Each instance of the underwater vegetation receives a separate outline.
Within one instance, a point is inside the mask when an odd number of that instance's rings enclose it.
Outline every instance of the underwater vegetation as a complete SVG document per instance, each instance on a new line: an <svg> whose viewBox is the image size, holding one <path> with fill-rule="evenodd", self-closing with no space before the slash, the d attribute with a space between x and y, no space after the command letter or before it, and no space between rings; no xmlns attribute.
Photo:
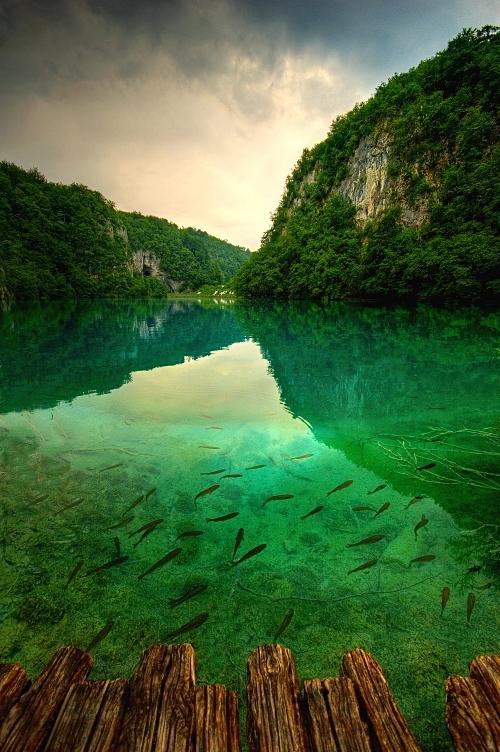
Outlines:
<svg viewBox="0 0 500 752"><path fill-rule="evenodd" d="M473 655L498 650L498 528L492 512L498 480L493 466L500 450L499 414L494 329L489 323L468 339L470 321L464 313L455 365L442 380L443 327L451 327L452 319L431 312L409 319L395 311L337 308L320 312L324 326L315 327L319 307L284 306L268 309L182 307L105 304L76 309L60 326L29 326L30 349L39 353L39 371L27 370L32 392L14 376L20 366L11 362L0 378L3 411L0 420L0 642L3 660L20 660L35 674L56 647L69 642L94 652L96 678L130 674L141 650L157 641L192 641L197 649L199 681L219 681L242 691L248 653L259 644L277 639L293 648L302 677L317 677L335 674L343 652L358 645L373 652L384 667L398 699L425 750L448 748L442 713L442 682L446 675L462 672ZM107 350L111 361L109 390L101 368L99 389L92 389L93 363L104 364ZM58 361L70 337L72 370L54 382ZM402 384L380 400L379 355L390 385ZM29 323L11 314L21 344ZM207 339L204 348L191 349L199 325ZM411 363L399 355L408 341L412 343ZM120 321L118 346L112 347L111 329ZM6 338L11 359L17 354L13 335ZM185 322L178 330L168 324L178 316ZM387 366L401 358L398 374ZM471 396L467 406L460 401L468 389ZM204 442L216 430L217 444ZM409 671L415 681L410 691L406 681ZM419 349L417 332L425 332Z"/></svg>

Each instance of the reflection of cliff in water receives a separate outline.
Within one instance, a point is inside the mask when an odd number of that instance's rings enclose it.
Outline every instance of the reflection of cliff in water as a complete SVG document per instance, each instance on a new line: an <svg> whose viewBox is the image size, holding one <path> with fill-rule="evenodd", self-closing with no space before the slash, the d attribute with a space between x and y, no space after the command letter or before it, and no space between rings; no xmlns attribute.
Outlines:
<svg viewBox="0 0 500 752"><path fill-rule="evenodd" d="M307 420L319 441L341 448L354 461L382 473L404 492L420 492L419 478L404 477L415 473L412 452L425 459L439 452L446 462L452 478L453 465L474 464L474 468L487 473L497 473L500 447L500 382L498 351L499 314L476 311L454 312L422 307L413 310L373 308L348 304L274 303L267 305L241 305L235 310L245 332L259 342L280 390L282 400L293 414ZM463 474L464 484L442 484L436 492L444 501L451 489L462 496L465 505L493 499L491 477L478 484L473 476ZM490 428L496 437L495 448L480 442L474 431ZM465 447L463 454L450 448L459 442ZM390 456L391 452L402 457L401 463Z"/></svg>
<svg viewBox="0 0 500 752"><path fill-rule="evenodd" d="M31 309L17 309L2 316L0 327L0 410L4 413L15 410L45 408L86 393L106 393L130 380L132 372L182 363L186 357L195 359L244 339L239 324L230 311L214 304L201 305L198 301L124 301L54 303Z"/></svg>

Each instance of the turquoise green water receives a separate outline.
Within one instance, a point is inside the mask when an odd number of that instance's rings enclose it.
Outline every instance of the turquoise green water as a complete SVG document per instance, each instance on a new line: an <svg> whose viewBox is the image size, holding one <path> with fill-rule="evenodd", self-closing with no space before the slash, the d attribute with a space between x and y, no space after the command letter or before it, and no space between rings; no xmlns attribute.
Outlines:
<svg viewBox="0 0 500 752"><path fill-rule="evenodd" d="M425 750L449 749L443 718L443 678L452 673L465 673L474 654L499 651L498 508L500 485L500 316L492 313L390 310L348 305L284 304L254 305L179 302L66 304L4 314L0 331L0 486L1 660L18 660L35 674L57 647L68 642L85 647L110 619L114 627L94 649L95 677L129 675L142 650L201 614L209 614L204 624L176 638L194 642L199 681L218 681L242 691L248 654L255 646L271 640L289 608L295 615L279 640L294 650L301 678L336 675L343 652L360 645L371 651L384 667L395 694ZM230 565L237 529L245 528L237 558L263 542L267 548L234 567ZM172 610L168 601L193 585L206 585L206 590ZM179 556L140 580L139 575L177 546ZM127 560L99 573L89 571L117 557L114 537ZM158 518L163 521L139 544L135 530ZM199 529L203 534L175 541L179 533ZM449 600L441 616L442 588L450 588ZM475 605L467 621L467 594L474 593ZM154 492L127 512L135 499L153 488ZM217 483L219 487L195 501L197 493ZM69 575L80 560L84 564L68 586ZM226 521L206 521L233 512L239 515ZM273 494L293 497L263 504ZM321 505L322 510L303 520L303 515ZM378 542L351 545L380 535ZM109 529L131 515L124 527ZM425 497L405 508L415 495ZM375 560L370 568L350 571Z"/></svg>

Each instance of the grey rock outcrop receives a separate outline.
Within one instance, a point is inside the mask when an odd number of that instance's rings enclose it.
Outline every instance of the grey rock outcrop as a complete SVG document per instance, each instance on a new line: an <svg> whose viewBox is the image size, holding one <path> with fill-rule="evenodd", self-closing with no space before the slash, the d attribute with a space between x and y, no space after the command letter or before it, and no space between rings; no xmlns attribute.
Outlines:
<svg viewBox="0 0 500 752"><path fill-rule="evenodd" d="M131 262L131 271L147 277L149 276L159 278L170 292L177 292L183 285L183 280L175 280L169 277L161 268L161 260L152 252L148 250L139 250L133 252Z"/></svg>
<svg viewBox="0 0 500 752"><path fill-rule="evenodd" d="M401 177L395 178L389 175L388 166L392 145L392 138L389 133L382 131L376 136L370 136L361 140L354 154L349 160L347 175L336 190L341 195L352 203L356 208L356 217L358 224L363 225L389 207L393 203L398 203L401 207L401 223L406 226L417 227L421 225L428 219L428 202L423 196L418 203L410 206L406 199L407 187Z"/></svg>

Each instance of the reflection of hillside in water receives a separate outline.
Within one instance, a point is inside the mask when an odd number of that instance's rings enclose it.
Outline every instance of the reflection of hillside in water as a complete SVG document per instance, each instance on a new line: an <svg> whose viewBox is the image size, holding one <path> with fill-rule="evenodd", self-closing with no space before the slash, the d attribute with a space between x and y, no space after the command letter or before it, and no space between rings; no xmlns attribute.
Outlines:
<svg viewBox="0 0 500 752"><path fill-rule="evenodd" d="M432 490L445 504L451 490L462 495L465 506L476 500L492 499L500 447L500 403L498 345L500 315L476 311L454 312L421 307L415 310L371 308L349 304L274 303L267 305L240 306L235 310L244 330L259 343L278 385L282 399L292 413L306 420L317 438L328 445L339 447L353 460L381 473L408 494L433 480ZM435 474L447 481L415 473L415 456L419 464L437 460ZM462 472L463 465L472 466L473 473ZM493 437L481 434L487 428ZM475 477L475 470L487 475Z"/></svg>
<svg viewBox="0 0 500 752"><path fill-rule="evenodd" d="M276 303L266 306L238 306L237 314L246 332L258 341L278 383L283 399L292 412L305 418L312 423L321 423L327 418L334 421L349 418L377 420L389 415L399 421L414 420L415 412L442 408L491 409L491 399L498 394L498 361L496 354L500 324L499 315L491 314L453 312L423 308L417 310L369 308L346 304L324 306L308 303ZM490 399L485 403L486 392Z"/></svg>
<svg viewBox="0 0 500 752"><path fill-rule="evenodd" d="M52 407L60 401L67 401L87 392L106 393L129 381L133 372L182 363L186 357L197 359L243 339L239 324L230 311L214 304L204 306L196 301L129 301L125 302L100 301L54 303L31 309L18 309L3 315L0 327L0 410L5 413L9 411Z"/></svg>

